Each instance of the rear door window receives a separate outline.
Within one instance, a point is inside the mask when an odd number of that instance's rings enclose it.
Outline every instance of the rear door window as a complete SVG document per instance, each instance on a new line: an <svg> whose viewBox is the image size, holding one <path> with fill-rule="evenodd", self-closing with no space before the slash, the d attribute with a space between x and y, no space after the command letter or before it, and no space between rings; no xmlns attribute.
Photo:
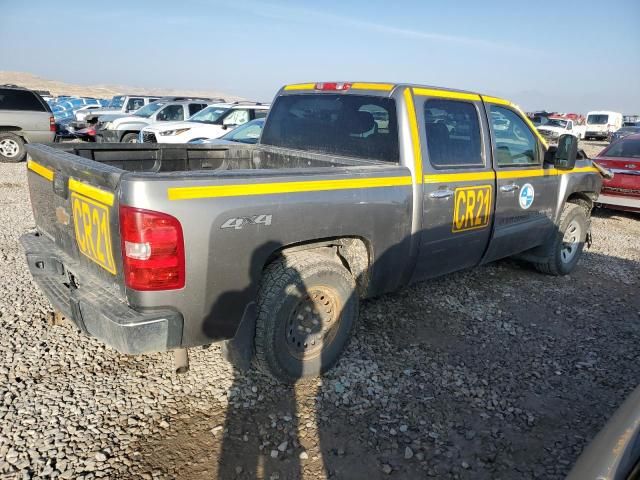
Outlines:
<svg viewBox="0 0 640 480"><path fill-rule="evenodd" d="M159 121L180 121L184 119L184 110L183 105L179 104L169 105L157 113L156 120Z"/></svg>
<svg viewBox="0 0 640 480"><path fill-rule="evenodd" d="M473 103L463 101L434 99L426 101L424 105L425 126L429 159L434 168L459 168L483 166L482 146L480 124L477 109Z"/></svg>
<svg viewBox="0 0 640 480"><path fill-rule="evenodd" d="M297 94L280 96L272 107L261 138L261 143L281 147L326 154L399 163L399 156L397 115L395 101L389 98L359 95L327 94Z"/></svg>
<svg viewBox="0 0 640 480"><path fill-rule="evenodd" d="M203 109L207 106L206 104L198 103L191 103L193 104L189 104L189 116L191 116Z"/></svg>
<svg viewBox="0 0 640 480"><path fill-rule="evenodd" d="M142 98L130 98L128 102L127 103L126 110L129 111L133 111L137 110L143 106L144 106L144 99Z"/></svg>
<svg viewBox="0 0 640 480"><path fill-rule="evenodd" d="M262 118L266 118L267 114L268 114L268 110L264 109L255 109L257 110L253 110L254 114L254 118L257 119Z"/></svg>
<svg viewBox="0 0 640 480"><path fill-rule="evenodd" d="M9 110L30 111L45 112L47 111L45 107L35 94L29 91L24 90L0 89L0 110Z"/></svg>

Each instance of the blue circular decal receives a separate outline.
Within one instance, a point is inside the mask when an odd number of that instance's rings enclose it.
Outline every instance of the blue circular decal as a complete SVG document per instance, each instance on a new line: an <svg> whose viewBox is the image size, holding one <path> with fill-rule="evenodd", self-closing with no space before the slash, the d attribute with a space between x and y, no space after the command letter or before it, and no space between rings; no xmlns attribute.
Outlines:
<svg viewBox="0 0 640 480"><path fill-rule="evenodd" d="M522 209L527 209L533 204L535 194L533 186L528 183L521 188L519 196L519 204Z"/></svg>

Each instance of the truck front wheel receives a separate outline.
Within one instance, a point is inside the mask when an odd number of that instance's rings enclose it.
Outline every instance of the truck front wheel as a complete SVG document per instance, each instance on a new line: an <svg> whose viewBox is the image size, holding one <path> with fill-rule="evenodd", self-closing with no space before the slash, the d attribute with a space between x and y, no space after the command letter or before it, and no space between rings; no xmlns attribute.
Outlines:
<svg viewBox="0 0 640 480"><path fill-rule="evenodd" d="M568 202L565 206L561 215L558 228L543 249L548 255L539 262L534 263L535 267L540 271L547 274L559 276L569 274L575 267L582 253L589 227L589 221L584 207L580 205Z"/></svg>
<svg viewBox="0 0 640 480"><path fill-rule="evenodd" d="M265 270L258 296L258 310L255 337L255 362L260 370L285 383L294 383L300 378L320 375L333 366L346 346L358 315L359 303L354 278L330 250L328 254L309 252L297 252L284 256L270 264Z"/></svg>
<svg viewBox="0 0 640 480"><path fill-rule="evenodd" d="M138 143L138 134L136 133L128 133L124 135L123 135L121 139L122 144L123 143Z"/></svg>

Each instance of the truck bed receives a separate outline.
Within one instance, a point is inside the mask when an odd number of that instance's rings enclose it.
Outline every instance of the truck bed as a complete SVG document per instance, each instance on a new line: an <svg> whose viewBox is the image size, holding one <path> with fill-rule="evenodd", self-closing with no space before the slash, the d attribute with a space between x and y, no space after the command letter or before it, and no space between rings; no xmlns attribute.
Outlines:
<svg viewBox="0 0 640 480"><path fill-rule="evenodd" d="M138 172L159 173L251 169L312 168L321 168L387 164L382 162L331 156L264 146L241 145L173 144L85 144L67 143L54 145L56 149L129 172Z"/></svg>

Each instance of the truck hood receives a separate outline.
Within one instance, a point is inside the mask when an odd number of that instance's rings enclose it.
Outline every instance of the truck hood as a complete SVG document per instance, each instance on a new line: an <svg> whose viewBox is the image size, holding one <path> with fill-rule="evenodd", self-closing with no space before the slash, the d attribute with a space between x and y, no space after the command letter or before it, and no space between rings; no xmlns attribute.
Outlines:
<svg viewBox="0 0 640 480"><path fill-rule="evenodd" d="M150 119L143 117L130 115L128 116L124 116L118 117L113 120L112 129L117 129L124 125L133 124L142 126L147 125L151 123Z"/></svg>
<svg viewBox="0 0 640 480"><path fill-rule="evenodd" d="M537 128L541 133L544 132L552 132L560 134L564 133L566 130L560 127L552 126L541 126Z"/></svg>

